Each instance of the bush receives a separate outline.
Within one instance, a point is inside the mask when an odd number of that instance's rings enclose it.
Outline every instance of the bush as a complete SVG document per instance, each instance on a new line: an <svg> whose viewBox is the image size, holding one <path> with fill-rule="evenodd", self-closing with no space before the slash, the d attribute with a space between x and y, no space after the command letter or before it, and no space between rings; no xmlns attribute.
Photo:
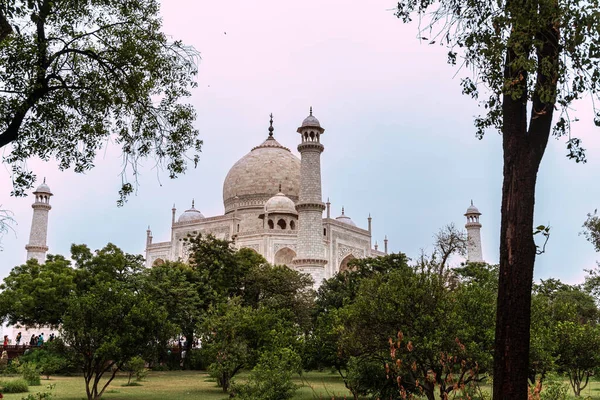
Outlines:
<svg viewBox="0 0 600 400"><path fill-rule="evenodd" d="M28 392L28 384L26 380L22 379L17 379L13 380L5 381L0 382L0 386L2 386L2 391L5 393L21 393Z"/></svg>
<svg viewBox="0 0 600 400"><path fill-rule="evenodd" d="M146 377L147 373L145 367L145 360L139 356L135 356L130 359L123 367L124 371L128 372L128 380L127 385L131 385L131 379L135 374L136 381L140 381Z"/></svg>
<svg viewBox="0 0 600 400"><path fill-rule="evenodd" d="M22 363L20 367L20 371L22 375L24 380L31 386L41 386L40 377L40 372L39 368L36 364L29 362L25 362L27 363Z"/></svg>
<svg viewBox="0 0 600 400"><path fill-rule="evenodd" d="M292 398L298 386L291 382L292 375L300 372L301 364L301 360L298 354L292 350L287 348L283 348L272 351L268 351L262 354L258 363L250 373L247 383L243 385L232 385L232 391L239 399L246 400L286 400Z"/></svg>
<svg viewBox="0 0 600 400"><path fill-rule="evenodd" d="M544 384L540 393L540 400L566 400L570 397L568 395L569 389L567 385L559 381L553 380L548 380Z"/></svg>
<svg viewBox="0 0 600 400"><path fill-rule="evenodd" d="M74 354L73 350L65 346L61 339L58 338L53 341L45 343L44 347L34 349L20 357L20 362L23 363L28 362L36 364L40 369L42 374L49 378L50 375L57 374L67 374L75 372L78 372L75 360L76 355Z"/></svg>

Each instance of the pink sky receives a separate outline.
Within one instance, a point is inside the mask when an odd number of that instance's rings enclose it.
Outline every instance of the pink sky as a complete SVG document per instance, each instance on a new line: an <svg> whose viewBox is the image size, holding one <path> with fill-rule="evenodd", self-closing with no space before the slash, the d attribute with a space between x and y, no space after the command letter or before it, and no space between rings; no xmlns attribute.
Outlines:
<svg viewBox="0 0 600 400"><path fill-rule="evenodd" d="M475 102L461 94L456 70L445 63L446 48L418 42L416 24L405 25L393 16L394 1L351 2L334 0L226 2L172 0L163 2L164 32L193 46L202 53L197 87L191 100L198 110L197 126L205 143L199 167L173 182L162 172L154 170L152 161L145 162L138 192L124 208L116 208L120 166L119 150L111 147L99 154L95 169L85 175L57 171L55 164L32 160L28 165L40 178L46 176L53 193L48 243L51 253L68 254L70 243L85 243L96 249L111 241L131 253L143 252L146 226L151 225L156 241L169 239L170 210L174 202L181 213L196 198L196 206L207 216L222 214L222 183L230 166L267 136L268 114L273 112L276 139L293 150L298 142L295 131L311 105L326 130L323 140L323 195L331 199L334 217L339 214L342 205L359 226L365 227L368 214L373 214L374 240L381 242L387 233L391 249L416 257L421 249L431 250L432 236L445 223L465 224L463 214L472 198L482 213L484 257L490 262L497 262L502 161L500 135L491 132L481 142L475 138L472 117L478 112ZM586 213L600 206L600 137L592 122L589 101L576 104L582 120L575 126L574 135L583 138L590 162L580 166L565 158L564 140L551 140L540 172L535 223L553 226L547 253L538 259L536 277L556 277L572 282L582 280L584 268L592 268L599 257L579 233ZM16 213L16 234L3 237L4 252L0 252L0 277L24 261L31 219L31 198L11 199L8 168L0 169L0 204Z"/></svg>

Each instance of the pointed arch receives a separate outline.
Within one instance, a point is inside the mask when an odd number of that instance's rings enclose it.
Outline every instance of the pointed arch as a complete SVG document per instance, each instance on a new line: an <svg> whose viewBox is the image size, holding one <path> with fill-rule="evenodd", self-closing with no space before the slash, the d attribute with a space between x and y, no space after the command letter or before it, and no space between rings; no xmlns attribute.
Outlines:
<svg viewBox="0 0 600 400"><path fill-rule="evenodd" d="M352 260L357 258L354 255L350 254L348 254L341 262L339 268L339 272L344 272L349 270L350 269L348 265L348 263Z"/></svg>
<svg viewBox="0 0 600 400"><path fill-rule="evenodd" d="M158 258L153 261L152 266L159 266L164 264L165 262L162 258Z"/></svg>
<svg viewBox="0 0 600 400"><path fill-rule="evenodd" d="M275 265L285 265L291 268L293 259L296 257L296 252L295 252L291 249L287 247L283 247L275 253L274 262Z"/></svg>

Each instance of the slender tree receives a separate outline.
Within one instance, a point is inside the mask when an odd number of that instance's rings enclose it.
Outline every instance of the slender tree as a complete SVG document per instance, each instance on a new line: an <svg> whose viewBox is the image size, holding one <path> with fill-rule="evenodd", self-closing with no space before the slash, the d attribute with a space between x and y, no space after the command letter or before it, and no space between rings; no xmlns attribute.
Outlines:
<svg viewBox="0 0 600 400"><path fill-rule="evenodd" d="M600 24L599 1L519 0L484 1L480 0L400 0L395 15L408 23L415 14L424 26L418 36L431 43L440 43L449 47L448 62L471 69L475 77L462 80L463 92L481 101L485 113L475 119L476 134L480 139L488 129L494 129L502 133L504 161L501 218L499 283L495 342L494 399L526 399L530 325L531 290L536 250L533 234L533 222L537 174L550 135L567 137L567 156L578 162L585 162L585 153L578 138L571 136L571 119L568 113L572 102L588 92L596 99L600 90ZM595 109L595 124L600 126L600 113Z"/></svg>
<svg viewBox="0 0 600 400"><path fill-rule="evenodd" d="M120 193L120 205L134 188L127 178L127 172L137 176L137 167L140 160L151 157L161 166L165 165L171 179L186 170L187 150L194 149L193 162L197 164L202 143L193 124L195 112L191 106L182 103L195 85L197 52L177 41L170 41L162 31L158 0L9 0L0 2L0 148L9 145L3 160L12 167L13 195L23 195L34 183L35 175L25 167L25 162L34 156L46 160L54 157L62 170L73 167L76 172L83 172L93 167L95 154L111 140L119 145L123 153L122 187Z"/></svg>

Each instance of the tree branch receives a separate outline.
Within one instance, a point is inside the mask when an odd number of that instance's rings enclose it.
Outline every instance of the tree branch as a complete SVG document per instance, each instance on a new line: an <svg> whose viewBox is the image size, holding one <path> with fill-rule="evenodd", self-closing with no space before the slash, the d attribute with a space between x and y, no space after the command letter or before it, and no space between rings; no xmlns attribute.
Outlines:
<svg viewBox="0 0 600 400"><path fill-rule="evenodd" d="M1 8L0 11L0 43L4 41L13 31L13 30L4 13Z"/></svg>

